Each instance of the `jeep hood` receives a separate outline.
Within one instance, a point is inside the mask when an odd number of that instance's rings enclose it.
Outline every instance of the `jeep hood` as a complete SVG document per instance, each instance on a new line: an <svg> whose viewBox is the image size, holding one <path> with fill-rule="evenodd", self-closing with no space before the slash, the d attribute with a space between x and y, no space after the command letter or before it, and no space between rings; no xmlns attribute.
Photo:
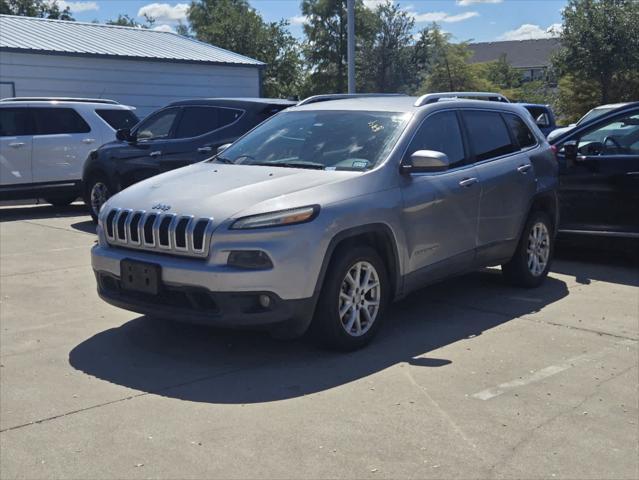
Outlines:
<svg viewBox="0 0 639 480"><path fill-rule="evenodd" d="M242 165L230 165L206 162L201 162L190 166L168 172L151 178L127 188L110 199L105 208L121 208L150 211L156 205L162 204L168 213L191 215L198 217L213 217L218 223L238 214L252 214L302 206L320 202L318 187L360 177L362 172L314 170L291 168ZM297 195L294 200L291 196L302 191L309 194Z"/></svg>

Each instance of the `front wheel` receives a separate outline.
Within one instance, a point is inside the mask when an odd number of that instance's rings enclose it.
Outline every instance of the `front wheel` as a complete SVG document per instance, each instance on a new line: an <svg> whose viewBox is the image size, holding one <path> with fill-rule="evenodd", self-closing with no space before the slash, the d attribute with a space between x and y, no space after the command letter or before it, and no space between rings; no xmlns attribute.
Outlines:
<svg viewBox="0 0 639 480"><path fill-rule="evenodd" d="M376 251L370 246L337 251L329 269L322 289L311 328L311 333L325 347L345 351L357 350L370 342L377 332L390 295L385 265Z"/></svg>
<svg viewBox="0 0 639 480"><path fill-rule="evenodd" d="M531 288L539 286L545 279L549 271L554 249L554 243L553 226L549 216L543 212L539 211L533 213L528 220L524 229L515 253L509 262L502 266L502 271L507 279L514 285Z"/></svg>
<svg viewBox="0 0 639 480"><path fill-rule="evenodd" d="M84 200L89 210L89 212L94 222L97 223L98 216L101 207L114 193L108 182L100 176L98 176L91 179L88 183L86 187Z"/></svg>

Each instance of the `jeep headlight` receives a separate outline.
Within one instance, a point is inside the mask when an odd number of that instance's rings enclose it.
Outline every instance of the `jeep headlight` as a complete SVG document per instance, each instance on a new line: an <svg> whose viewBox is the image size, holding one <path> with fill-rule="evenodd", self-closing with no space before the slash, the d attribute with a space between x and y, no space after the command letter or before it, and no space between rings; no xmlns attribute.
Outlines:
<svg viewBox="0 0 639 480"><path fill-rule="evenodd" d="M299 224L309 222L316 218L319 213L320 207L316 205L272 212L244 217L237 220L231 225L230 229L252 229L274 227Z"/></svg>

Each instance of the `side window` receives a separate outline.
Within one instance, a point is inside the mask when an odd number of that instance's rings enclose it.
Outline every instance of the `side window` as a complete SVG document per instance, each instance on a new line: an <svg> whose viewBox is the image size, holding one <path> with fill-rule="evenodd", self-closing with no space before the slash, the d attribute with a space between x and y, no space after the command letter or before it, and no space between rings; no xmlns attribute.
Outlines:
<svg viewBox="0 0 639 480"><path fill-rule="evenodd" d="M234 109L200 106L186 107L185 108L176 131L176 138L187 138L199 136L223 127L235 121L240 116L242 112Z"/></svg>
<svg viewBox="0 0 639 480"><path fill-rule="evenodd" d="M527 148L535 145L537 141L533 133L522 119L516 115L512 114L505 114L504 116L513 136L517 141L520 148Z"/></svg>
<svg viewBox="0 0 639 480"><path fill-rule="evenodd" d="M144 121L142 123L137 130L137 136L138 140L145 141L156 139L162 139L169 138L174 123L179 111L179 108L172 108L157 113Z"/></svg>
<svg viewBox="0 0 639 480"><path fill-rule="evenodd" d="M72 108L34 108L34 115L37 125L37 135L73 134L86 133L90 132L91 128L83 118Z"/></svg>
<svg viewBox="0 0 639 480"><path fill-rule="evenodd" d="M616 119L601 126L594 130L588 132L579 139L578 144L579 154L588 156L599 155L639 155L639 113L634 113L636 114Z"/></svg>
<svg viewBox="0 0 639 480"><path fill-rule="evenodd" d="M33 135L34 133L33 121L30 109L26 108L2 108L0 111L0 136L5 137L28 135Z"/></svg>
<svg viewBox="0 0 639 480"><path fill-rule="evenodd" d="M474 152L476 161L482 161L488 159L497 157L511 153L519 149L519 148L512 144L511 138L505 123L501 116L498 112L469 110L462 113L468 133L469 139Z"/></svg>
<svg viewBox="0 0 639 480"><path fill-rule="evenodd" d="M429 117L423 122L412 141L407 153L410 155L416 151L421 150L431 150L445 153L448 157L452 166L456 166L464 162L465 157L461 131L455 112L449 111L436 113Z"/></svg>

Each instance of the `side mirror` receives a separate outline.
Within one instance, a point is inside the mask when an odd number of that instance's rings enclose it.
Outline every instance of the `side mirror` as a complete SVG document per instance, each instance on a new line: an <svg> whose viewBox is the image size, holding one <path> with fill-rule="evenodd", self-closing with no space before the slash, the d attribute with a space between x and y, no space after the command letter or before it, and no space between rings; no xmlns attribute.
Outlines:
<svg viewBox="0 0 639 480"><path fill-rule="evenodd" d="M578 152L578 142L575 140L571 140L563 143L563 150L564 156L567 161L571 161L573 162L577 160Z"/></svg>
<svg viewBox="0 0 639 480"><path fill-rule="evenodd" d="M222 145L217 148L217 152L218 156L220 154L230 146L231 146L231 143L227 143Z"/></svg>
<svg viewBox="0 0 639 480"><path fill-rule="evenodd" d="M420 150L413 153L408 161L403 162L401 169L403 173L414 173L429 172L446 171L450 166L450 161L446 154L437 151L427 150Z"/></svg>
<svg viewBox="0 0 639 480"><path fill-rule="evenodd" d="M116 132L116 139L120 141L124 141L128 142L135 141L135 137L131 135L131 131L128 127L123 129L118 129Z"/></svg>

